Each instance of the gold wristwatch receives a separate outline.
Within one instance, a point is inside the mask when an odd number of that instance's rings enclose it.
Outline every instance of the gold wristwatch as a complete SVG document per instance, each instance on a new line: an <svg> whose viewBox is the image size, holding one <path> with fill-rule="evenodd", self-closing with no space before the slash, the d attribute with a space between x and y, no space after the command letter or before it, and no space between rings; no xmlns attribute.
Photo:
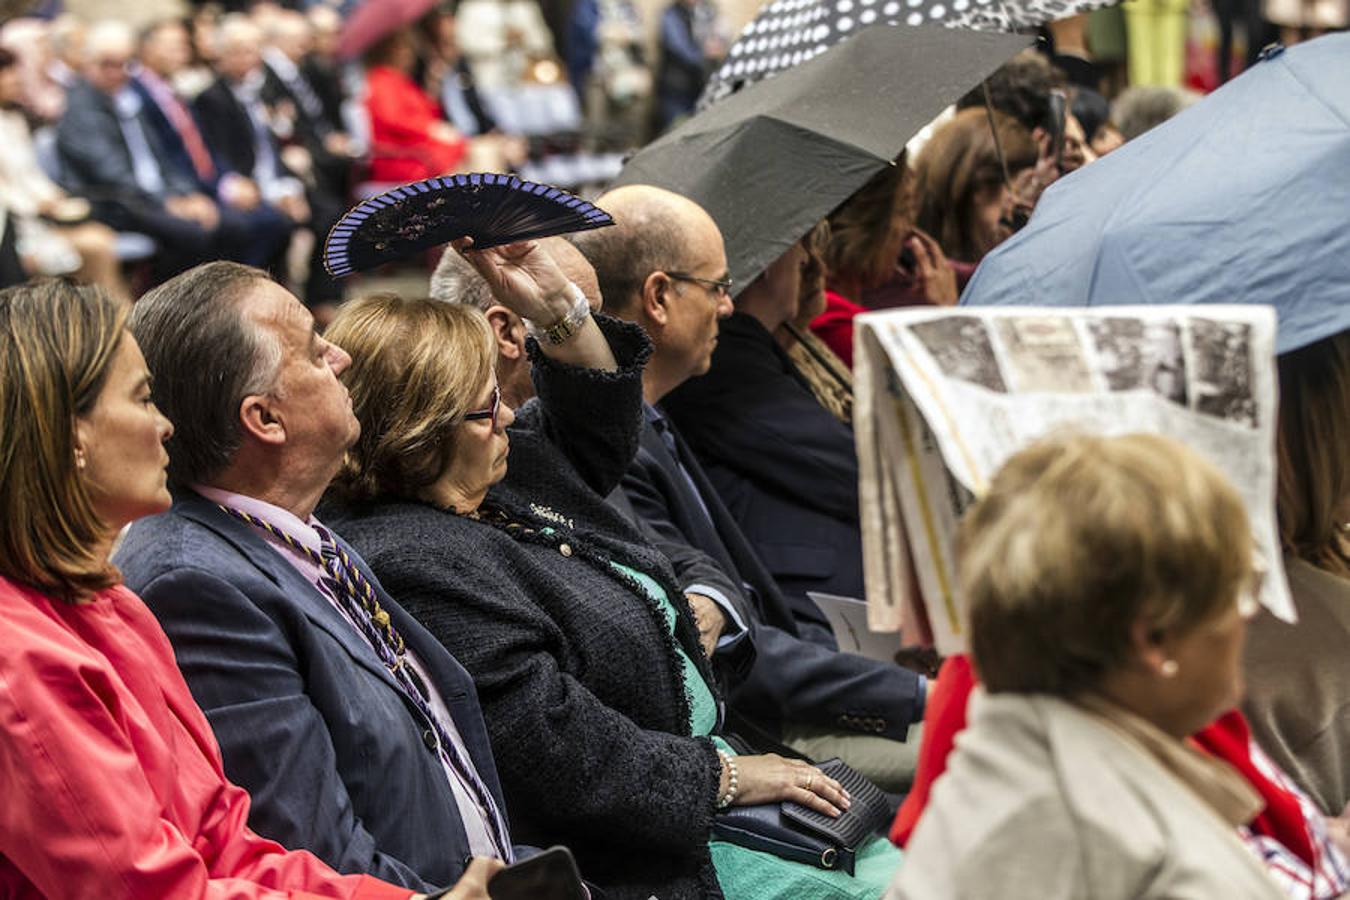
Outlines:
<svg viewBox="0 0 1350 900"><path fill-rule="evenodd" d="M553 324L541 328L529 319L524 319L528 335L541 342L546 341L551 344L558 345L565 343L579 330L591 313L589 303L583 292L573 282L568 282L567 289L571 294L573 301L571 309Z"/></svg>

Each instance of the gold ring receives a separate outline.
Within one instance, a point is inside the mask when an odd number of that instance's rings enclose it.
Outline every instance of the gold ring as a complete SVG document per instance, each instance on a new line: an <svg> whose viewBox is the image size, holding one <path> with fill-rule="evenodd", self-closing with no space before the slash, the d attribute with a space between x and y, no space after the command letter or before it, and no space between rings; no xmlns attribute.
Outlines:
<svg viewBox="0 0 1350 900"><path fill-rule="evenodd" d="M811 791L814 781L815 772L808 772L805 787L806 790Z"/></svg>

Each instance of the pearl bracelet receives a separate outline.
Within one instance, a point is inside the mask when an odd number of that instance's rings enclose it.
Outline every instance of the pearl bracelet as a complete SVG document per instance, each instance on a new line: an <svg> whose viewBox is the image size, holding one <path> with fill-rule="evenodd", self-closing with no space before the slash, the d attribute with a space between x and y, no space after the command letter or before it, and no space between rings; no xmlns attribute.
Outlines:
<svg viewBox="0 0 1350 900"><path fill-rule="evenodd" d="M717 752L723 765L728 772L728 788L726 794L719 797L716 806L717 810L723 810L731 806L738 793L738 770L735 758L719 748Z"/></svg>

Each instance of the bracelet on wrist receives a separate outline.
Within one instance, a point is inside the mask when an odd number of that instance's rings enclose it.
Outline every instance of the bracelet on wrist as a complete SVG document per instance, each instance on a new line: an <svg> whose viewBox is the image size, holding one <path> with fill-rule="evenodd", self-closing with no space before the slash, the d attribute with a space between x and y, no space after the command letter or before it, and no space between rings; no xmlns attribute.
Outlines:
<svg viewBox="0 0 1350 900"><path fill-rule="evenodd" d="M557 321L547 326L540 326L531 320L524 318L527 334L538 341L558 345L564 343L578 332L590 314L589 304L583 292L573 282L568 282L566 290L571 294L572 307Z"/></svg>
<svg viewBox="0 0 1350 900"><path fill-rule="evenodd" d="M724 810L731 806L738 793L738 772L736 760L733 756L718 748L717 753L728 776L728 786L726 792L718 797L716 805L717 810Z"/></svg>

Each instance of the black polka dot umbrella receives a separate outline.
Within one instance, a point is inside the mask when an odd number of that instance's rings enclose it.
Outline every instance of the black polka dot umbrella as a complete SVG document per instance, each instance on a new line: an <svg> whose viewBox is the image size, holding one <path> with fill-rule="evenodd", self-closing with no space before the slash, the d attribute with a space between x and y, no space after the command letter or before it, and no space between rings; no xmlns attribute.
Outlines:
<svg viewBox="0 0 1350 900"><path fill-rule="evenodd" d="M1012 32L1109 4L1115 0L771 0L743 30L717 72L710 79L698 103L701 109L753 83L773 76L813 58L862 29L877 25L936 25L980 31Z"/></svg>

